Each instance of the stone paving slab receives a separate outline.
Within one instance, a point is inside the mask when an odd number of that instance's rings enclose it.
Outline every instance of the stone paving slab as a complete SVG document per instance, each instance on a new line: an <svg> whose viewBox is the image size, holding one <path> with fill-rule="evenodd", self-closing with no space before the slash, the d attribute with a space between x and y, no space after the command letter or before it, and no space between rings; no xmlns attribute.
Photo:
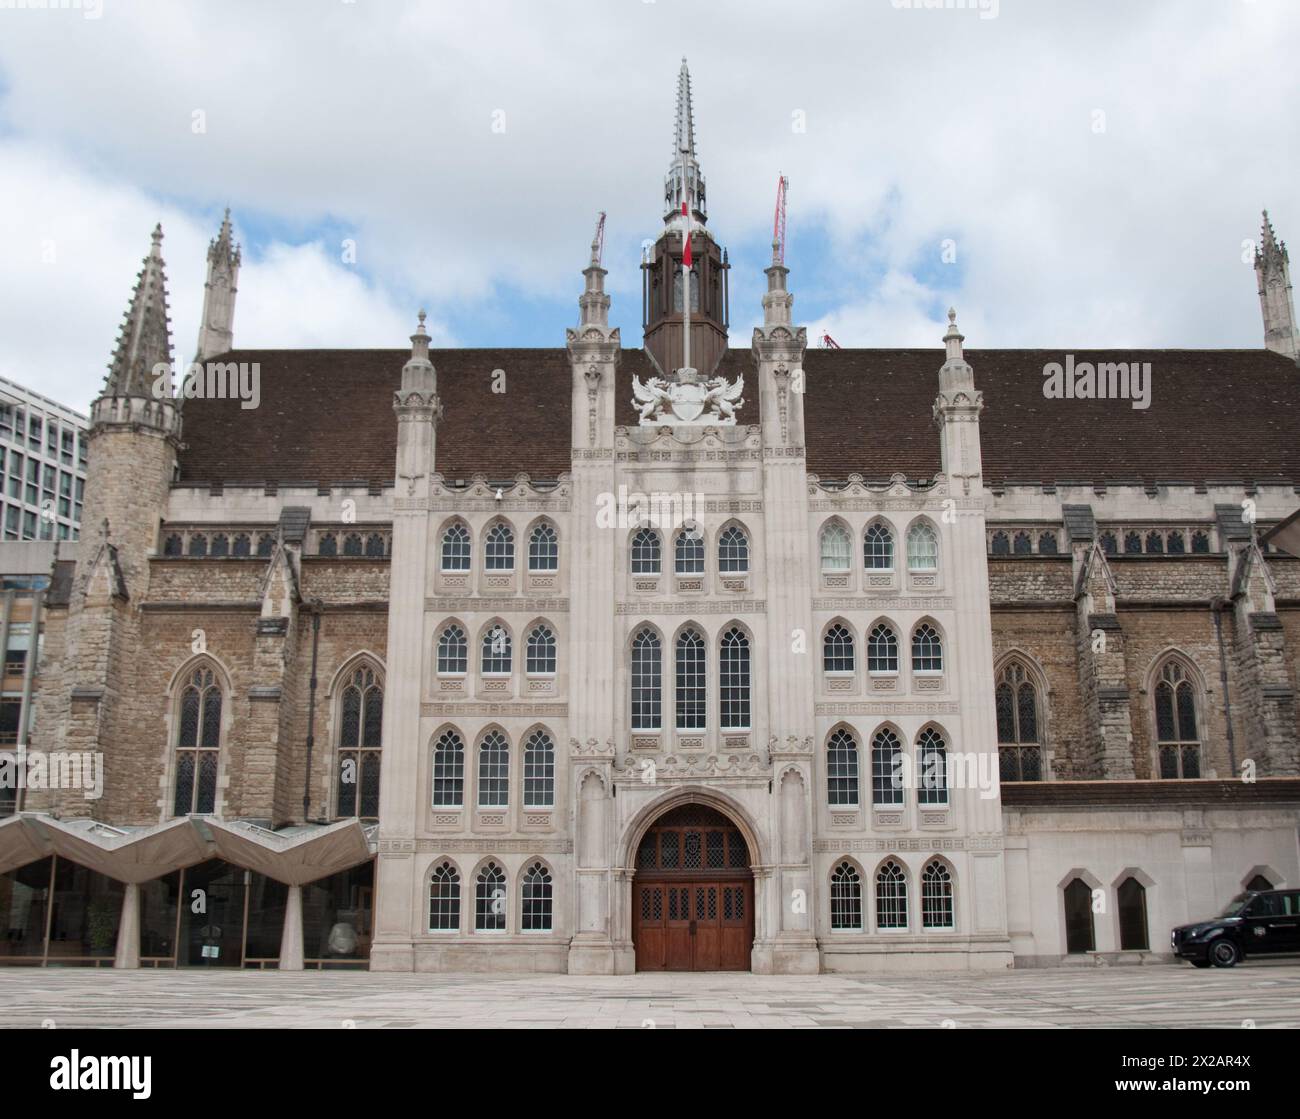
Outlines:
<svg viewBox="0 0 1300 1119"><path fill-rule="evenodd" d="M1205 971L1182 966L1035 969L1003 973L885 976L763 976L729 973L586 977L562 975L374 974L358 972L122 971L65 969L0 969L0 1025L12 1028L138 1027L176 1029L253 1028L885 1028L1240 1028L1248 1022L1259 1028L1300 1027L1300 962L1278 961Z"/></svg>

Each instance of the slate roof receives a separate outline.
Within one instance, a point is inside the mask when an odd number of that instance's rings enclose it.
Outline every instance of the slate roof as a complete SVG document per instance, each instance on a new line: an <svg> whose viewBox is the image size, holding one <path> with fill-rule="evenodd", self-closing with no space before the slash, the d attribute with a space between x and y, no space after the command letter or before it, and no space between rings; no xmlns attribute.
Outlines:
<svg viewBox="0 0 1300 1119"><path fill-rule="evenodd" d="M1153 403L1144 411L1123 400L1048 400L1043 395L1043 366L1062 359L1066 350L966 350L985 403L980 429L987 482L1125 482L1300 481L1300 368L1284 357L1264 350L1071 351L1077 361L1150 361ZM408 350L376 350L236 350L216 360L260 363L262 401L257 409L241 409L237 400L188 400L184 406L183 483L300 481L335 484L351 481L392 484L397 430L391 404ZM538 349L447 349L431 351L445 413L437 435L437 470L451 480L482 473L495 482L526 472L534 479L554 479L570 468L571 372L563 348ZM935 349L810 349L805 357L807 469L825 479L841 479L852 473L882 479L896 472L926 479L940 470L938 437L931 416L943 354ZM616 423L635 425L630 379L653 375L643 350L624 350L619 368ZM732 348L719 364L720 375L747 377L742 422L759 422L750 351ZM506 393L493 393L493 370L506 372Z"/></svg>

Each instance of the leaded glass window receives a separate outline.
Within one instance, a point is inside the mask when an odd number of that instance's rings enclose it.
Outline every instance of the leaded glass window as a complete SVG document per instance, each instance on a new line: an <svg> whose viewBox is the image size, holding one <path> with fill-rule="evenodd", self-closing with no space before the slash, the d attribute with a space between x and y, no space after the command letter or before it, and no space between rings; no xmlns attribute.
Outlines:
<svg viewBox="0 0 1300 1119"><path fill-rule="evenodd" d="M861 879L855 867L847 861L838 865L833 871L831 877L831 929L848 930L860 930L862 926L862 912Z"/></svg>
<svg viewBox="0 0 1300 1119"><path fill-rule="evenodd" d="M705 571L704 537L701 530L695 526L682 529L677 535L675 542L675 570L678 575L701 574Z"/></svg>
<svg viewBox="0 0 1300 1119"><path fill-rule="evenodd" d="M864 565L867 570L883 571L892 569L894 565L894 540L892 532L885 524L877 521L868 526L864 538Z"/></svg>
<svg viewBox="0 0 1300 1119"><path fill-rule="evenodd" d="M485 546L486 560L486 569L490 571L508 571L514 569L514 540L513 533L508 525L498 522L491 527L487 534Z"/></svg>
<svg viewBox="0 0 1300 1119"><path fill-rule="evenodd" d="M340 703L340 730L337 754L337 816L378 820L382 731L383 686L373 668L363 665L353 670L343 688Z"/></svg>
<svg viewBox="0 0 1300 1119"><path fill-rule="evenodd" d="M954 909L952 875L947 865L937 858L925 865L921 878L922 927L928 929L949 929L954 927Z"/></svg>
<svg viewBox="0 0 1300 1119"><path fill-rule="evenodd" d="M1005 781L1036 781L1042 779L1039 707L1036 687L1023 665L1013 661L1000 672L995 689L995 706L1000 758L1000 780Z"/></svg>
<svg viewBox="0 0 1300 1119"><path fill-rule="evenodd" d="M545 731L537 730L530 734L524 744L524 808L550 808L554 806L555 770L555 751L553 741Z"/></svg>
<svg viewBox="0 0 1300 1119"><path fill-rule="evenodd" d="M662 724L662 670L661 647L659 639L653 630L643 628L633 639L631 654L631 726L634 731L658 731Z"/></svg>
<svg viewBox="0 0 1300 1119"><path fill-rule="evenodd" d="M557 670L556 638L552 630L544 624L539 624L530 631L527 638L526 655L526 672L531 675L554 675Z"/></svg>
<svg viewBox="0 0 1300 1119"><path fill-rule="evenodd" d="M847 730L838 729L830 737L827 743L827 762L828 804L832 807L856 807L859 802L859 777L858 746L856 740Z"/></svg>
<svg viewBox="0 0 1300 1119"><path fill-rule="evenodd" d="M175 754L176 770L173 809L174 815L209 814L215 811L222 710L222 692L210 667L200 666L192 670L181 693Z"/></svg>
<svg viewBox="0 0 1300 1119"><path fill-rule="evenodd" d="M851 547L849 534L843 526L833 521L822 530L820 541L821 571L826 572L839 572L848 571L850 566L850 553Z"/></svg>
<svg viewBox="0 0 1300 1119"><path fill-rule="evenodd" d="M633 535L631 547L631 565L633 574L659 574L661 569L661 545L659 533L650 528L641 528Z"/></svg>
<svg viewBox="0 0 1300 1119"><path fill-rule="evenodd" d="M544 864L536 862L524 873L522 889L521 930L525 932L550 932L553 925L553 901L552 876Z"/></svg>
<svg viewBox="0 0 1300 1119"><path fill-rule="evenodd" d="M434 747L433 768L433 808L459 808L463 805L464 783L464 744L459 734L453 730L447 730L437 740Z"/></svg>
<svg viewBox="0 0 1300 1119"><path fill-rule="evenodd" d="M529 572L552 572L558 570L558 537L554 528L548 523L541 523L534 528L529 538Z"/></svg>
<svg viewBox="0 0 1300 1119"><path fill-rule="evenodd" d="M441 547L441 570L445 572L469 571L471 566L471 539L467 529L462 523L454 523L444 531Z"/></svg>
<svg viewBox="0 0 1300 1119"><path fill-rule="evenodd" d="M897 635L887 623L879 623L873 628L868 637L867 654L867 667L869 673L878 674L897 673L899 668Z"/></svg>
<svg viewBox="0 0 1300 1119"><path fill-rule="evenodd" d="M449 931L456 932L460 927L460 877L455 867L448 861L444 861L432 871L430 883L430 905L429 928L431 932Z"/></svg>
<svg viewBox="0 0 1300 1119"><path fill-rule="evenodd" d="M948 801L948 785L946 745L941 735L932 728L926 728L918 738L918 803L923 806L947 805Z"/></svg>
<svg viewBox="0 0 1300 1119"><path fill-rule="evenodd" d="M468 660L468 648L466 634L458 624L450 624L440 634L438 643L437 670L440 675L462 675L467 672Z"/></svg>
<svg viewBox="0 0 1300 1119"><path fill-rule="evenodd" d="M823 642L823 670L828 673L852 673L855 669L855 652L852 634L842 625L836 624L827 629Z"/></svg>
<svg viewBox="0 0 1300 1119"><path fill-rule="evenodd" d="M509 748L505 735L495 730L488 733L479 745L478 785L478 804L480 808L505 808L509 802Z"/></svg>
<svg viewBox="0 0 1300 1119"><path fill-rule="evenodd" d="M938 632L930 625L922 622L913 632L912 643L912 668L915 673L937 673L943 670L942 645Z"/></svg>
<svg viewBox="0 0 1300 1119"><path fill-rule="evenodd" d="M475 902L475 930L481 932L505 931L507 901L505 872L494 862L489 862L480 871L476 879Z"/></svg>
<svg viewBox="0 0 1300 1119"><path fill-rule="evenodd" d="M1200 758L1201 754L1195 688L1183 665L1172 659L1161 668L1155 691L1156 734L1161 779L1196 778L1201 776Z"/></svg>
<svg viewBox="0 0 1300 1119"><path fill-rule="evenodd" d="M742 529L734 525L723 530L718 540L718 559L720 572L733 574L746 573L749 568L749 544L748 537Z"/></svg>
<svg viewBox="0 0 1300 1119"><path fill-rule="evenodd" d="M904 870L896 861L889 859L879 869L876 876L876 923L878 929L904 929L908 927L907 883Z"/></svg>
<svg viewBox="0 0 1300 1119"><path fill-rule="evenodd" d="M873 805L880 807L897 806L903 804L904 798L902 763L903 756L902 745L897 735L888 728L883 728L874 735L872 746L872 793Z"/></svg>
<svg viewBox="0 0 1300 1119"><path fill-rule="evenodd" d="M675 674L675 691L676 729L684 731L704 730L706 724L706 647L703 637L693 629L687 629L678 636L676 643Z"/></svg>
<svg viewBox="0 0 1300 1119"><path fill-rule="evenodd" d="M499 623L494 623L484 631L481 647L481 672L485 675L510 675L512 668L512 641L509 632Z"/></svg>
<svg viewBox="0 0 1300 1119"><path fill-rule="evenodd" d="M750 724L750 705L751 683L750 648L747 636L738 627L732 627L722 637L720 645L719 670L721 726L725 730L749 729Z"/></svg>
<svg viewBox="0 0 1300 1119"><path fill-rule="evenodd" d="M909 529L907 542L909 571L932 571L938 568L938 537L932 526L922 520L916 523Z"/></svg>

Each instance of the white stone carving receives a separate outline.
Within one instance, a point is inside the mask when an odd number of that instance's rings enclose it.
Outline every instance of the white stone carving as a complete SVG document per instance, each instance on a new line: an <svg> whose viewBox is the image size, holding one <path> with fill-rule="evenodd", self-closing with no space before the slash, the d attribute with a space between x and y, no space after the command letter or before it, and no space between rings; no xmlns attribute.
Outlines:
<svg viewBox="0 0 1300 1119"><path fill-rule="evenodd" d="M639 412L639 422L642 426L675 425L715 426L736 424L736 410L743 405L743 376L730 383L721 376L702 381L696 369L679 369L674 380L653 376L643 383L633 375L634 406Z"/></svg>

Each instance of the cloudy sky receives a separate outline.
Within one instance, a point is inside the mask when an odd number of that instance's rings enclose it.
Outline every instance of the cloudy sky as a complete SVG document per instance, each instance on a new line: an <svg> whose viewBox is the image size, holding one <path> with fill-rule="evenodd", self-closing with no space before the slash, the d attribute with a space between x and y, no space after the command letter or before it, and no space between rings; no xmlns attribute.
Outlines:
<svg viewBox="0 0 1300 1119"><path fill-rule="evenodd" d="M97 389L154 222L162 221L178 361L194 353L208 241L229 204L245 251L234 335L242 347L402 346L424 304L438 345L557 346L576 317L582 270L597 211L608 211L605 263L625 344L639 343L639 244L658 232L680 56L688 55L694 83L697 148L709 186L710 228L732 254L732 344L745 346L759 310L777 175L790 177L788 255L797 316L815 340L827 329L844 346L939 345L943 308L955 303L970 346L1259 346L1263 334L1246 241L1258 235L1260 207L1300 244L1299 3L1284 0L1001 0L995 10L917 10L925 1L525 0L290 0L6 0L0 7L0 373L84 410ZM62 3L75 10L12 10L12 4Z"/></svg>

